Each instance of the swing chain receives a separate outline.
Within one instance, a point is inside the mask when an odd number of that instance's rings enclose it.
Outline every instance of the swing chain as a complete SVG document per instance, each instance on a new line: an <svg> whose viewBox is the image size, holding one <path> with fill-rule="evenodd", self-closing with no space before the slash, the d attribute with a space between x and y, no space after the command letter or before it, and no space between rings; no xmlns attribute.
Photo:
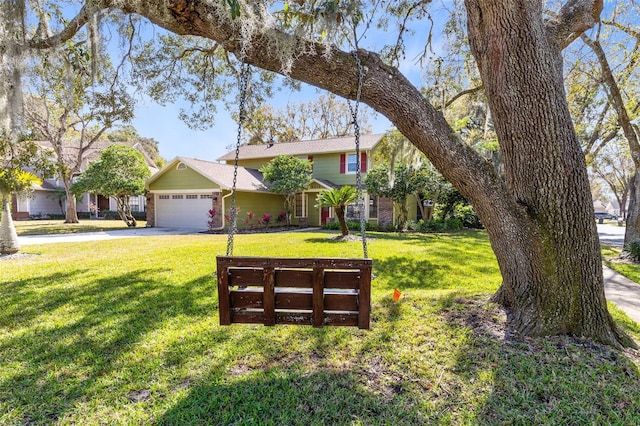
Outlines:
<svg viewBox="0 0 640 426"><path fill-rule="evenodd" d="M356 189L358 202L361 206L360 213L360 223L363 253L364 258L368 258L368 250L366 236L365 202L363 188L361 173L360 137L360 128L358 120L358 112L363 82L363 67L356 50L350 52L355 59L358 70L358 82L354 107L348 99L347 102L353 120L355 144L356 166Z"/></svg>
<svg viewBox="0 0 640 426"><path fill-rule="evenodd" d="M237 230L237 218L236 195L239 156L242 137L242 125L245 119L245 104L247 96L247 89L250 72L250 65L243 62L240 77L240 91L238 123L237 139L236 143L233 181L231 193L230 219L226 255L231 257L233 254L233 250L234 236Z"/></svg>

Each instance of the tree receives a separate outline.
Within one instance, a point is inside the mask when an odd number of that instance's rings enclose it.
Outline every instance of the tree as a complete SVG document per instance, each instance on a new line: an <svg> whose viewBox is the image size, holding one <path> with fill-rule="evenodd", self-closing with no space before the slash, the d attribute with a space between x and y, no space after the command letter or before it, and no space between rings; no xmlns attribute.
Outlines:
<svg viewBox="0 0 640 426"><path fill-rule="evenodd" d="M316 207L330 207L334 208L336 216L340 225L342 236L345 237L349 235L349 229L346 223L345 216L347 205L353 202L357 199L357 193L354 187L346 185L340 188L333 188L330 190L324 190L319 193L316 199Z"/></svg>
<svg viewBox="0 0 640 426"><path fill-rule="evenodd" d="M574 334L616 346L635 344L618 329L606 307L601 258L584 155L572 124L563 85L562 50L599 21L603 5L602 0L570 0L550 13L543 11L543 2L531 0L465 0L468 39L487 98L504 164L504 179L491 164L460 139L445 118L397 68L374 51L356 49L357 60L351 52L363 40L361 36L371 23L378 3L286 2L286 9L278 10L279 3L264 2L263 7L241 0L218 2L199 0L168 2L157 0L86 0L80 13L53 38L29 40L31 48L49 48L61 39L69 39L96 12L109 8L141 16L173 33L205 37L241 60L262 69L282 74L353 100L358 92L359 70L364 73L360 100L388 118L471 203L486 228L504 280L493 299L510 309L509 326L522 335ZM427 1L414 8L405 2L387 2L382 12L384 21L399 16L402 27L396 46L404 46L403 38L412 32L406 27L417 18L416 34L430 40L422 20ZM344 34L354 34L345 41Z"/></svg>
<svg viewBox="0 0 640 426"><path fill-rule="evenodd" d="M13 168L14 169L0 169L0 195L2 198L2 215L0 225L0 254L10 254L18 252L20 247L15 229L12 222L11 209L11 193L18 195L27 194L32 191L34 186L42 182L38 177L31 173L26 171Z"/></svg>
<svg viewBox="0 0 640 426"><path fill-rule="evenodd" d="M620 207L620 216L622 219L626 218L626 206L633 176L637 169L634 166L633 162L629 153L628 144L619 140L607 144L591 162L591 169L596 176L606 184L615 197Z"/></svg>
<svg viewBox="0 0 640 426"><path fill-rule="evenodd" d="M302 140L325 139L353 134L354 119L346 103L337 99L334 94L321 95L314 101L287 104L286 109L274 111L269 105L263 105L254 109L247 118L245 129L250 136L249 144L263 144L271 142L286 142ZM371 127L368 122L369 117L366 108L358 114L358 122L361 132L366 133L371 131Z"/></svg>
<svg viewBox="0 0 640 426"><path fill-rule="evenodd" d="M301 192L308 188L312 179L312 162L291 156L282 155L275 158L259 169L263 176L265 181L270 182L269 191L284 195L284 206L287 218L286 222L288 226L291 224L291 216L296 194Z"/></svg>
<svg viewBox="0 0 640 426"><path fill-rule="evenodd" d="M420 205L420 202L422 193L427 191L433 183L432 175L428 170L426 165L417 167L403 163L399 163L392 169L385 163L377 165L370 169L365 178L365 184L369 194L376 196L388 197L394 202L394 208L398 211L397 222L398 229L403 229L407 223L408 217L408 213L407 200L409 195L414 195Z"/></svg>
<svg viewBox="0 0 640 426"><path fill-rule="evenodd" d="M100 56L102 52L87 49L84 42L67 41L54 50L44 51L41 56L33 58L31 73L31 93L25 100L24 116L26 123L36 135L50 143L57 163L57 174L61 179L65 189L66 201L65 223L77 223L76 198L71 190L73 178L80 172L87 153L106 131L120 121L126 122L132 118L133 101L119 77L107 61L101 66L99 71L92 72L92 55Z"/></svg>
<svg viewBox="0 0 640 426"><path fill-rule="evenodd" d="M143 194L145 189L145 180L150 176L150 172L142 154L133 148L120 144L116 144L109 147L102 152L98 160L90 164L87 169L74 184L72 190L76 193L88 192L116 198L118 213L123 221L130 227L135 227L137 223L130 210L129 197Z"/></svg>
<svg viewBox="0 0 640 426"><path fill-rule="evenodd" d="M159 148L159 142L154 139L140 136L135 128L130 125L126 125L107 133L107 139L113 142L133 142L141 145L144 149L143 155L147 154L151 160L158 168L162 168L165 163L165 159L160 155Z"/></svg>

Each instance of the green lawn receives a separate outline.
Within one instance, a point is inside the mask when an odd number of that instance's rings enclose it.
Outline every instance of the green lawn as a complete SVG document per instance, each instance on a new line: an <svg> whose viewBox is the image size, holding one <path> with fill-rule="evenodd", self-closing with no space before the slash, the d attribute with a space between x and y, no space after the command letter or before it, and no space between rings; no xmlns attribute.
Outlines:
<svg viewBox="0 0 640 426"><path fill-rule="evenodd" d="M62 220L36 220L14 221L14 225L19 236L40 235L65 234L74 233L95 232L100 231L122 229L127 229L127 225L121 220L109 220L81 219L79 223L75 224L67 224ZM144 227L147 221L138 221L137 226Z"/></svg>
<svg viewBox="0 0 640 426"><path fill-rule="evenodd" d="M24 247L23 252L33 256L0 261L0 425L44 424L130 424L185 425L224 424L297 425L537 424L640 424L640 364L631 351L623 353L573 338L530 339L504 338L504 314L485 300L500 284L500 274L484 231L467 231L458 233L423 235L372 234L368 249L374 261L372 328L368 331L351 328L271 327L240 325L218 326L215 256L225 251L226 235L163 236L102 241L98 243L56 244ZM235 255L360 257L360 242L333 242L324 232L236 235ZM614 313L625 328L639 338L639 327L618 311ZM394 287L403 292L399 303L391 300Z"/></svg>

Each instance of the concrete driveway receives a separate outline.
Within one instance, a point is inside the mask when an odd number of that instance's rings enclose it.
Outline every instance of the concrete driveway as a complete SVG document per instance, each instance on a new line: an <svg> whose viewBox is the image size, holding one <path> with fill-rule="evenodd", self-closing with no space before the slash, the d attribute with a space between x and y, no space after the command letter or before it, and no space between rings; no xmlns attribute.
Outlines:
<svg viewBox="0 0 640 426"><path fill-rule="evenodd" d="M111 230L95 232L71 234L40 235L32 236L19 236L18 241L21 246L40 244L71 242L96 241L121 238L128 238L149 236L162 235L176 235L195 234L199 232L195 229L173 228L136 228L117 230Z"/></svg>

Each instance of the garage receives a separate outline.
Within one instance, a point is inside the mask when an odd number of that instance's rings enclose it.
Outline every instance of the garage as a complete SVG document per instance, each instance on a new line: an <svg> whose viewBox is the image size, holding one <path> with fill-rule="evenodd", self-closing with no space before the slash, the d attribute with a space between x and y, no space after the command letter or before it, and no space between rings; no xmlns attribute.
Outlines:
<svg viewBox="0 0 640 426"><path fill-rule="evenodd" d="M156 226L161 227L184 228L201 230L203 231L208 229L208 212L212 207L212 194L176 193L174 194L160 194L156 195Z"/></svg>

